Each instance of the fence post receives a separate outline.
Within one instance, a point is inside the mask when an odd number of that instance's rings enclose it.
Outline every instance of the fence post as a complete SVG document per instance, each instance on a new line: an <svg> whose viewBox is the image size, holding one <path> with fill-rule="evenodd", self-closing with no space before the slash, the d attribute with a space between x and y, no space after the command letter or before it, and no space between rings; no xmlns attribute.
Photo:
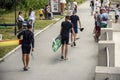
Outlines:
<svg viewBox="0 0 120 80"><path fill-rule="evenodd" d="M0 34L0 40L2 40L2 34Z"/></svg>
<svg viewBox="0 0 120 80"><path fill-rule="evenodd" d="M113 28L101 28L101 33L100 40L106 40L106 33L105 35L106 31L108 34L109 40L113 40Z"/></svg>
<svg viewBox="0 0 120 80"><path fill-rule="evenodd" d="M108 52L110 52L109 56L110 60L109 63L110 61L110 67L114 67L115 65L115 45L114 41L99 41L98 48L99 52L98 57L98 66L106 66L107 62L106 61L106 57L107 59L105 48L108 47L110 51Z"/></svg>

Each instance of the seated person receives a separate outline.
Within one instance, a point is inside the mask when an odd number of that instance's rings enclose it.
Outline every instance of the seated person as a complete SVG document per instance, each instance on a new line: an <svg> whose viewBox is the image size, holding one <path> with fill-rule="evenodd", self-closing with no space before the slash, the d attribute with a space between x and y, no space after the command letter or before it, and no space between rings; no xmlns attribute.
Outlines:
<svg viewBox="0 0 120 80"><path fill-rule="evenodd" d="M19 11L17 21L18 29L19 31L22 30L23 24L22 23L24 22L24 18L22 17L22 13L23 12Z"/></svg>
<svg viewBox="0 0 120 80"><path fill-rule="evenodd" d="M45 10L44 14L45 12L45 18L52 19L53 19L53 14L50 10L50 6L48 5L46 5L44 12Z"/></svg>
<svg viewBox="0 0 120 80"><path fill-rule="evenodd" d="M39 13L40 19L41 20L44 18L43 9L39 9Z"/></svg>

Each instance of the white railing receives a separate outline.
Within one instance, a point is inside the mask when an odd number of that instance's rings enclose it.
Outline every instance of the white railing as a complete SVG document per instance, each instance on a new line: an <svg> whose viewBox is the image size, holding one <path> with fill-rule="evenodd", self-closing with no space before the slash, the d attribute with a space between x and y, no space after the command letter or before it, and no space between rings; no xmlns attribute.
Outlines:
<svg viewBox="0 0 120 80"><path fill-rule="evenodd" d="M107 47L105 48L106 52L106 59L107 65L106 63L107 67L110 67L110 55L109 48Z"/></svg>
<svg viewBox="0 0 120 80"><path fill-rule="evenodd" d="M100 41L98 43L98 54L99 52L98 57L98 66L96 67L95 74L95 80L120 80L120 68L116 68L115 65L115 42L113 40L113 31L112 24L111 15L110 17L110 21L109 19L107 28L101 28L101 32Z"/></svg>
<svg viewBox="0 0 120 80"><path fill-rule="evenodd" d="M106 36L106 40L109 40L109 37L108 32L105 32Z"/></svg>

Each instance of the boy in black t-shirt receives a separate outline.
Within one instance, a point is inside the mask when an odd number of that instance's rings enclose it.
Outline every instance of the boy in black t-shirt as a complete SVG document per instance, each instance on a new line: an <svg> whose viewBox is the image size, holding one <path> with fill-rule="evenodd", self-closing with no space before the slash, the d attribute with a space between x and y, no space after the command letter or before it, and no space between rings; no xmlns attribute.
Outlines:
<svg viewBox="0 0 120 80"><path fill-rule="evenodd" d="M73 28L74 28L75 35L72 35L71 33L71 41L74 45L75 47L76 45L76 43L75 42L78 31L78 23L79 21L80 28L81 30L81 22L78 15L75 14L77 13L73 11L73 15L70 16L71 23L73 24ZM74 39L74 40L73 41L73 39ZM73 46L73 45L72 44L72 46Z"/></svg>
<svg viewBox="0 0 120 80"><path fill-rule="evenodd" d="M61 37L61 44L62 42L61 53L62 51L61 59L63 59L67 60L68 58L67 59L68 49L69 37L69 33L72 28L73 35L74 33L73 27L72 23L69 22L69 16L66 16L65 19L66 20L61 23L61 29L60 33ZM64 46L65 48L65 56L64 53Z"/></svg>
<svg viewBox="0 0 120 80"><path fill-rule="evenodd" d="M32 52L34 49L34 35L32 31L32 25L29 25L28 23L27 27L28 29L23 31L20 33L19 33L17 37L19 38L17 39L21 39L21 36L23 36L22 44L21 49L22 47L22 58L24 67L23 70L26 71L28 70L29 59L29 55L31 50L31 44L32 46Z"/></svg>

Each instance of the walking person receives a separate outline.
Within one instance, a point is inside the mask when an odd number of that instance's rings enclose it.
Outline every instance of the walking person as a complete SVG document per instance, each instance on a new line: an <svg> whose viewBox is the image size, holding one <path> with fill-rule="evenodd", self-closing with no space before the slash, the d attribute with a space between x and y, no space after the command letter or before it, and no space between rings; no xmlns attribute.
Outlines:
<svg viewBox="0 0 120 80"><path fill-rule="evenodd" d="M29 24L33 25L32 26L32 31L34 31L34 27L35 19L35 11L34 13L33 8L30 8L29 11Z"/></svg>
<svg viewBox="0 0 120 80"><path fill-rule="evenodd" d="M93 15L94 9L94 0L91 0L90 3L91 11L91 15Z"/></svg>
<svg viewBox="0 0 120 80"><path fill-rule="evenodd" d="M95 22L95 29L94 34L95 32L94 38L97 43L99 40L99 39L101 32L101 26L100 28L101 20L101 16L99 12L99 11L96 10L96 12L94 16Z"/></svg>
<svg viewBox="0 0 120 80"><path fill-rule="evenodd" d="M103 1L105 0L100 0L101 4L101 7L103 7Z"/></svg>
<svg viewBox="0 0 120 80"><path fill-rule="evenodd" d="M72 22L71 24L69 21L69 16L65 16L65 22L64 20L61 24L61 29L60 33L61 37L61 41L62 45L61 50L62 55L61 53L61 59L63 59L67 60L68 59L67 54L68 56L68 50L69 36L70 30L72 30L73 35L74 33Z"/></svg>
<svg viewBox="0 0 120 80"><path fill-rule="evenodd" d="M100 2L97 0L95 2L95 9L100 9Z"/></svg>
<svg viewBox="0 0 120 80"><path fill-rule="evenodd" d="M117 23L119 18L120 13L119 8L120 10L119 4L117 4L115 10L115 23Z"/></svg>
<svg viewBox="0 0 120 80"><path fill-rule="evenodd" d="M66 0L60 0L61 8L61 15L64 15L65 6L66 4Z"/></svg>
<svg viewBox="0 0 120 80"><path fill-rule="evenodd" d="M17 37L19 38L17 39L21 39L21 36L23 36L22 44L21 49L22 47L22 59L24 67L23 70L26 71L30 68L28 67L29 63L29 55L32 47L32 51L34 51L34 35L32 31L32 25L27 25L27 27L28 29L23 31L20 33L19 33Z"/></svg>
<svg viewBox="0 0 120 80"><path fill-rule="evenodd" d="M71 23L73 24L73 28L74 28L75 35L74 36L71 32L71 42L73 43L72 45L72 47L74 43L74 47L75 45L76 47L76 43L75 42L77 38L76 38L78 31L78 23L79 21L80 30L81 28L81 22L78 15L76 15L76 12L73 12L73 15L70 16Z"/></svg>
<svg viewBox="0 0 120 80"><path fill-rule="evenodd" d="M74 0L73 5L73 12L76 12L77 14L77 2L78 1Z"/></svg>

